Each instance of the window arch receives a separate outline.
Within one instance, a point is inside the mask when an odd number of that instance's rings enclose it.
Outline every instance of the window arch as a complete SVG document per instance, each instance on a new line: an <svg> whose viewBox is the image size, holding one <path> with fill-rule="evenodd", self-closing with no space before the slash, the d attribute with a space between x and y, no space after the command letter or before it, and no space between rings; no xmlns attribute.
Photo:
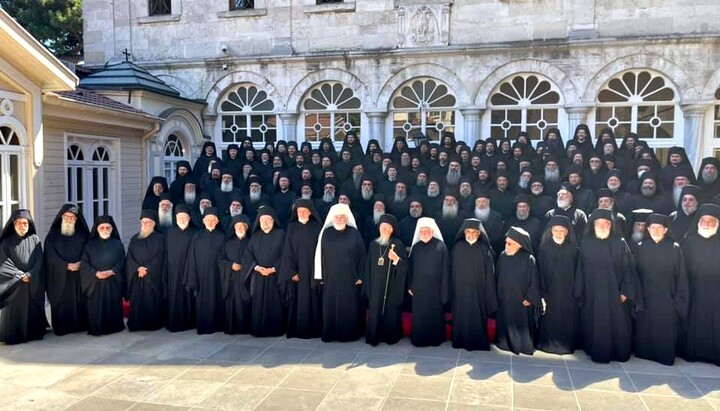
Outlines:
<svg viewBox="0 0 720 411"><path fill-rule="evenodd" d="M241 84L230 90L220 104L219 112L221 119L222 143L226 145L232 143L238 143L249 136L256 143L276 142L277 138L277 117L274 113L275 105L266 92L251 84Z"/></svg>
<svg viewBox="0 0 720 411"><path fill-rule="evenodd" d="M111 139L98 140L98 139L72 136L68 138L66 154L67 201L78 205L82 210L88 224L92 225L98 216L106 214L112 214L117 201L115 189L118 179L118 172L113 165L113 155L112 146L107 144Z"/></svg>
<svg viewBox="0 0 720 411"><path fill-rule="evenodd" d="M305 141L316 142L323 138L329 137L335 142L343 142L347 133L354 132L360 137L361 131L361 101L352 89L339 82L324 82L313 87L307 94L302 104Z"/></svg>
<svg viewBox="0 0 720 411"><path fill-rule="evenodd" d="M163 166L164 175L169 183L173 181L175 177L178 162L186 159L184 146L180 138L174 134L170 134L165 142Z"/></svg>
<svg viewBox="0 0 720 411"><path fill-rule="evenodd" d="M9 217L12 212L22 207L25 201L25 179L23 149L20 142L20 137L14 128L7 126L0 126L0 216L5 222Z"/></svg>
<svg viewBox="0 0 720 411"><path fill-rule="evenodd" d="M455 114L456 97L446 84L431 78L412 80L401 86L395 93L391 99L391 104L393 127L393 137L401 136L411 140L416 132L422 132L429 141L438 141L442 131L455 132L456 112Z"/></svg>
<svg viewBox="0 0 720 411"><path fill-rule="evenodd" d="M490 95L490 133L493 138L513 138L521 131L526 131L533 140L540 140L547 128L557 128L561 123L560 119L562 99L559 89L548 80L535 74L520 74L501 82Z"/></svg>
<svg viewBox="0 0 720 411"><path fill-rule="evenodd" d="M613 77L598 93L595 115L596 134L602 129L608 127L614 130L616 136L620 137L630 132L637 133L640 138L658 141L665 139L669 141L676 135L675 128L681 115L676 92L668 81L662 76L646 70L630 70Z"/></svg>
<svg viewBox="0 0 720 411"><path fill-rule="evenodd" d="M81 146L77 144L71 144L67 150L67 182L66 186L67 190L67 201L76 204L85 211L84 176L85 172L84 169L85 157L84 152Z"/></svg>

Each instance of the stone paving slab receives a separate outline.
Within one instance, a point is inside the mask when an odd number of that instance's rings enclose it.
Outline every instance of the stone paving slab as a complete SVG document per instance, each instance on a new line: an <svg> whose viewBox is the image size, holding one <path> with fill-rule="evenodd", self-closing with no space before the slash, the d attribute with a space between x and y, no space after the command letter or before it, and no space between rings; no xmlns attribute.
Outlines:
<svg viewBox="0 0 720 411"><path fill-rule="evenodd" d="M395 345L368 346L361 341L350 343L324 343L318 340L294 340L218 334L200 336L191 331L173 334L163 330L154 332L124 332L109 336L94 337L81 334L59 337L48 334L44 340L16 346L0 346L0 396L5 397L1 410L90 410L95 411L134 410L386 410L601 410L645 410L720 411L720 366L677 360L673 367L633 358L627 363L594 364L582 351L561 357L538 352L535 356L516 356L494 349L488 352L471 352L453 349L449 343L429 348L414 348L406 338Z"/></svg>

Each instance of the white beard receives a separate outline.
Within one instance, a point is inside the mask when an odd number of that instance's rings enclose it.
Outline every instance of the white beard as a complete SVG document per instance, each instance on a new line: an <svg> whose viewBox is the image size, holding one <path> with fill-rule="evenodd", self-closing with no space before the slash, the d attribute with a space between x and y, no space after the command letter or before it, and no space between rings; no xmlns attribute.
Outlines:
<svg viewBox="0 0 720 411"><path fill-rule="evenodd" d="M520 214L520 212L516 212L516 218L520 221L524 221L528 219L529 217L529 213L527 214Z"/></svg>
<svg viewBox="0 0 720 411"><path fill-rule="evenodd" d="M518 182L518 187L523 190L527 189L529 183L526 181L522 179L521 178Z"/></svg>
<svg viewBox="0 0 720 411"><path fill-rule="evenodd" d="M189 221L186 223L176 222L177 225L182 231L186 230L189 225Z"/></svg>
<svg viewBox="0 0 720 411"><path fill-rule="evenodd" d="M708 239L715 235L717 233L718 229L717 227L713 228L705 227L701 228L698 228L698 235L706 239Z"/></svg>
<svg viewBox="0 0 720 411"><path fill-rule="evenodd" d="M368 191L366 190L362 190L361 193L362 199L366 201L370 201L373 196L373 192L372 190Z"/></svg>
<svg viewBox="0 0 720 411"><path fill-rule="evenodd" d="M382 237L378 237L375 241L381 246L387 246L390 242L390 238L384 238L381 236Z"/></svg>
<svg viewBox="0 0 720 411"><path fill-rule="evenodd" d="M448 219L452 219L457 217L459 208L457 205L453 206L446 206L444 203L442 209L442 214L443 218Z"/></svg>
<svg viewBox="0 0 720 411"><path fill-rule="evenodd" d="M334 194L329 192L324 192L322 200L326 203L331 203L335 198Z"/></svg>
<svg viewBox="0 0 720 411"><path fill-rule="evenodd" d="M435 198L440 194L440 190L434 190L429 187L428 186L427 192L427 196L430 198Z"/></svg>
<svg viewBox="0 0 720 411"><path fill-rule="evenodd" d="M417 218L421 217L422 213L422 211L415 209L413 209L409 211L409 215L413 218Z"/></svg>
<svg viewBox="0 0 720 411"><path fill-rule="evenodd" d="M240 209L235 209L231 208L229 211L230 216L233 217L237 216L242 214L242 208Z"/></svg>
<svg viewBox="0 0 720 411"><path fill-rule="evenodd" d="M571 206L571 202L567 201L565 201L557 200L557 206L562 209L566 209Z"/></svg>
<svg viewBox="0 0 720 411"><path fill-rule="evenodd" d="M398 194L396 191L394 198L394 202L403 202L407 198L407 194Z"/></svg>
<svg viewBox="0 0 720 411"><path fill-rule="evenodd" d="M194 203L196 199L196 194L195 192L189 193L190 192L185 192L184 196L184 200L186 204L194 204Z"/></svg>
<svg viewBox="0 0 720 411"><path fill-rule="evenodd" d="M633 232L631 235L631 237L632 241L636 243L642 241L643 237L643 233L641 232Z"/></svg>
<svg viewBox="0 0 720 411"><path fill-rule="evenodd" d="M249 195L251 203L255 203L260 200L261 196L261 192L259 191L256 192L250 191Z"/></svg>
<svg viewBox="0 0 720 411"><path fill-rule="evenodd" d="M596 231L595 234L596 238L601 239L599 240L604 240L610 237L610 233L609 229L608 231L602 231L604 232ZM641 235L642 237L642 234Z"/></svg>
<svg viewBox="0 0 720 411"><path fill-rule="evenodd" d="M159 210L158 213L158 217L159 223L161 227L170 227L172 224L172 212L170 211L165 211Z"/></svg>
<svg viewBox="0 0 720 411"><path fill-rule="evenodd" d="M348 224L341 224L333 223L333 226L335 230L339 231L343 231L346 229L347 225Z"/></svg>
<svg viewBox="0 0 720 411"><path fill-rule="evenodd" d="M305 200L310 200L312 196L312 194L307 194L303 193L302 195L301 193L301 198Z"/></svg>
<svg viewBox="0 0 720 411"><path fill-rule="evenodd" d="M472 245L477 242L478 239L476 238L471 240L467 235L465 238L465 239L468 244Z"/></svg>
<svg viewBox="0 0 720 411"><path fill-rule="evenodd" d="M531 187L531 194L536 195L534 196L539 196L543 194L544 189L532 189Z"/></svg>
<svg viewBox="0 0 720 411"><path fill-rule="evenodd" d="M489 217L491 210L490 208L481 209L476 207L474 210L474 217L483 222L487 221Z"/></svg>
<svg viewBox="0 0 720 411"><path fill-rule="evenodd" d="M61 235L70 237L74 235L75 233L75 223L67 223L61 222L60 230L61 234Z"/></svg>
<svg viewBox="0 0 720 411"><path fill-rule="evenodd" d="M220 188L222 192L231 192L233 189L233 183L231 182L226 182L222 181L221 184Z"/></svg>
<svg viewBox="0 0 720 411"><path fill-rule="evenodd" d="M682 210L685 214L689 216L694 214L697 210L697 207L691 207L681 206Z"/></svg>
<svg viewBox="0 0 720 411"><path fill-rule="evenodd" d="M246 232L241 232L235 231L236 236L237 238L242 240L246 236Z"/></svg>
<svg viewBox="0 0 720 411"><path fill-rule="evenodd" d="M140 232L138 234L138 238L140 239L144 239L148 237L152 234L153 230L154 229L149 229L141 228Z"/></svg>
<svg viewBox="0 0 720 411"><path fill-rule="evenodd" d="M101 232L100 231L99 236L102 240L106 240L110 238L112 234L110 231L110 233L106 232Z"/></svg>
<svg viewBox="0 0 720 411"><path fill-rule="evenodd" d="M384 214L386 214L383 212L373 211L373 221L375 225L378 225L379 223L380 217Z"/></svg>

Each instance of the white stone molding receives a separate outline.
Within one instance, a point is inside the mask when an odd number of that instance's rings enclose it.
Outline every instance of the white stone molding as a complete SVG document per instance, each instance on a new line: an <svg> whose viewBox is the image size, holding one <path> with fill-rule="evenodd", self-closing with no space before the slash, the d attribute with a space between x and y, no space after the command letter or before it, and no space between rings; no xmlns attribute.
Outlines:
<svg viewBox="0 0 720 411"><path fill-rule="evenodd" d="M210 89L205 99L207 103L203 113L204 117L217 116L217 108L228 89L237 84L246 83L254 84L260 89L266 92L271 100L276 104L276 110L281 110L280 106L284 100L279 94L277 88L265 77L256 73L248 71L234 71L218 80Z"/></svg>
<svg viewBox="0 0 720 411"><path fill-rule="evenodd" d="M343 70L335 68L330 68L326 69L322 69L309 73L293 86L290 93L287 98L287 101L284 108L289 112L300 112L300 104L306 93L315 85L327 81L336 81L344 84L352 89L361 101L363 110L370 109L371 97L367 85L353 73ZM281 110L281 107L276 107L276 110Z"/></svg>
<svg viewBox="0 0 720 411"><path fill-rule="evenodd" d="M453 1L442 1L438 2L428 1L405 1L400 1L396 8L398 44L398 48L430 47L445 46L449 44L450 7Z"/></svg>
<svg viewBox="0 0 720 411"><path fill-rule="evenodd" d="M520 73L533 73L545 78L556 85L559 89L561 93L561 98L563 102L574 102L578 101L578 94L576 86L568 75L558 67L544 61L532 59L526 59L511 62L497 68L485 78L478 89L474 101L474 105L478 107L486 107L489 98L494 89L504 80Z"/></svg>
<svg viewBox="0 0 720 411"><path fill-rule="evenodd" d="M380 92L376 101L375 107L381 110L389 110L391 97L398 88L408 81L415 78L428 77L436 79L448 85L454 94L456 99L456 107L472 106L472 100L466 89L463 81L456 73L445 67L437 64L427 63L420 63L422 64L411 65L404 68L396 73L386 81Z"/></svg>
<svg viewBox="0 0 720 411"><path fill-rule="evenodd" d="M633 69L649 69L663 75L673 86L678 91L679 102L697 100L700 95L697 90L690 75L677 64L659 55L644 53L640 53L622 57L612 61L607 64L591 77L587 84L580 101L589 102L595 102L598 94L601 89L608 81L619 73Z"/></svg>

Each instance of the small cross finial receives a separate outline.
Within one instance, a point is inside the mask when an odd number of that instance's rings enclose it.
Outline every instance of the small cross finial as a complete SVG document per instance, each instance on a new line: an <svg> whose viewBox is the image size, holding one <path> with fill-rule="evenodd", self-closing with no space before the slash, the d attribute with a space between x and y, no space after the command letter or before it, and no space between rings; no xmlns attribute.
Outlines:
<svg viewBox="0 0 720 411"><path fill-rule="evenodd" d="M130 56L132 56L132 54L127 50L129 49L125 48L122 54L126 57L125 58L126 62L129 61Z"/></svg>

